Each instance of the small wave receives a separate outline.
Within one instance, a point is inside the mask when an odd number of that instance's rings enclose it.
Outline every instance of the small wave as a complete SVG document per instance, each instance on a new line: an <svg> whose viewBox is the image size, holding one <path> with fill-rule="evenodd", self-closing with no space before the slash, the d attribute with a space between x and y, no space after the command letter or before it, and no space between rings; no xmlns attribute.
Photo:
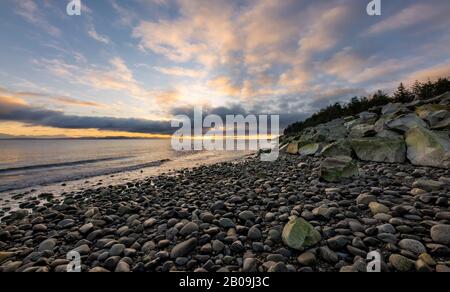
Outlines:
<svg viewBox="0 0 450 292"><path fill-rule="evenodd" d="M58 163L47 164L33 165L25 166L0 169L0 173L31 170L39 169L52 168L60 167L71 166L86 164L90 164L94 163L110 161L132 158L134 156L124 156L120 157L115 157L105 158L86 160L75 161Z"/></svg>
<svg viewBox="0 0 450 292"><path fill-rule="evenodd" d="M126 166L124 167L120 167L105 169L92 170L80 173L74 174L65 175L57 177L48 177L36 179L31 178L22 180L21 181L6 185L0 185L0 193L8 191L23 189L30 187L43 186L52 184L91 178L100 176L109 175L125 172L134 171L141 169L160 166L165 163L171 161L170 159L162 159L160 160L153 161L146 163Z"/></svg>

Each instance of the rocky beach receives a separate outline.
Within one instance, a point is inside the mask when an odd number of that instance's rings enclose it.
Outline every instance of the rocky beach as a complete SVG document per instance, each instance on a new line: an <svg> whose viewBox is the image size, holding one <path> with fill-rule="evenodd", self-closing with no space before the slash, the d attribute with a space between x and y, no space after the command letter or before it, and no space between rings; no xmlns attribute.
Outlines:
<svg viewBox="0 0 450 292"><path fill-rule="evenodd" d="M235 161L181 170L170 174L151 177L137 182L72 192L56 198L53 194L41 194L23 202L20 209L7 214L0 222L0 272L66 272L68 263L67 254L73 250L81 255L81 270L93 272L168 272L172 271L215 272L367 272L367 254L376 250L381 258L380 271L401 272L450 272L450 162L449 113L450 95L446 94L426 101L416 101L406 104L394 103L362 113L330 122L281 139L282 149L279 159L273 162L263 162L256 156Z"/></svg>

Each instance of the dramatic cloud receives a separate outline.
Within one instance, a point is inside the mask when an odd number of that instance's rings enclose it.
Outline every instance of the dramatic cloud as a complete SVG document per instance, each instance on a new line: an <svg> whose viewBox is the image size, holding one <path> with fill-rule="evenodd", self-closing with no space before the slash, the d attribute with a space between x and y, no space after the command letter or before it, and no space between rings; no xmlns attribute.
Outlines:
<svg viewBox="0 0 450 292"><path fill-rule="evenodd" d="M166 121L155 121L140 119L131 119L104 117L95 117L67 115L62 112L31 107L17 101L18 100L4 98L0 96L0 120L20 122L36 126L43 126L70 129L92 129L138 133L168 134L173 132L170 123Z"/></svg>
<svg viewBox="0 0 450 292"><path fill-rule="evenodd" d="M125 4L118 0L96 1L84 5L83 17L68 17L65 13L65 4L58 1L7 0L2 11L14 11L11 15L2 12L2 21L12 33L2 36L0 77L3 83L17 90L10 94L0 91L4 104L24 106L28 114L49 111L61 121L73 116L100 119L121 118L120 124L129 118L164 122L171 119L174 112L182 108L187 113L195 106L202 106L209 112L225 113L280 114L282 127L289 123L306 117L323 107L336 102L344 102L354 96L371 96L378 88L390 92L401 82L411 84L416 80L425 81L450 75L450 33L450 2L442 0L409 0L383 1L381 17L367 16L366 6L369 1L353 0L332 0L328 1L306 0L132 0ZM30 119L29 123L44 124L44 119Z"/></svg>

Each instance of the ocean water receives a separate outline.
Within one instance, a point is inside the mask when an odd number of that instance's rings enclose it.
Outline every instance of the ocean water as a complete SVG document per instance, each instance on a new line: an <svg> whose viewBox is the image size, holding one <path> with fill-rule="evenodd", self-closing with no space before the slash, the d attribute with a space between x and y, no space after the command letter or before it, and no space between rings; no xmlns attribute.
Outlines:
<svg viewBox="0 0 450 292"><path fill-rule="evenodd" d="M33 187L38 189L44 186L65 182L76 181L75 186L80 185L82 180L102 181L106 178L112 178L109 183L123 182L128 179L137 179L146 175L152 175L160 172L229 160L241 157L250 153L245 151L215 152L204 151L200 152L179 152L172 150L169 139L118 139L104 140L100 139L84 140L0 140L0 192L19 190Z"/></svg>

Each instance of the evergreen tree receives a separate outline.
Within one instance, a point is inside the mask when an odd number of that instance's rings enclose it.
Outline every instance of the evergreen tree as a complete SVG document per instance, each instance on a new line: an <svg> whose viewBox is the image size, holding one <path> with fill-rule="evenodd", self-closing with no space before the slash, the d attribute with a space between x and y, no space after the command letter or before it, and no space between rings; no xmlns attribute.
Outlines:
<svg viewBox="0 0 450 292"><path fill-rule="evenodd" d="M401 82L395 93L394 94L394 98L396 102L406 103L407 102L411 102L413 99L414 98L411 92L405 88L404 84L402 83Z"/></svg>

